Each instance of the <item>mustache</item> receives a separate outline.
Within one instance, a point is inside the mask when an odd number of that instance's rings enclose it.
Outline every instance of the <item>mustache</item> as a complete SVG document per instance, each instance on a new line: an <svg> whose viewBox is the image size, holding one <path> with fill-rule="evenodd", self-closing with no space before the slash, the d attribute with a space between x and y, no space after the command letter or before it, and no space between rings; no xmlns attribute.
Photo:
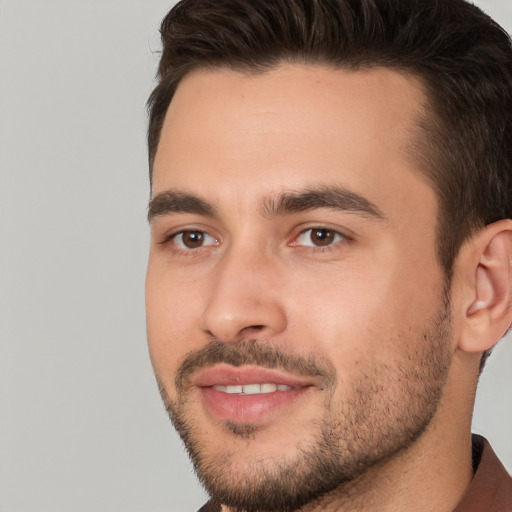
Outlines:
<svg viewBox="0 0 512 512"><path fill-rule="evenodd" d="M183 393L188 386L191 375L200 370L221 363L237 367L244 365L253 365L270 369L280 369L303 376L313 377L321 379L323 387L333 386L336 381L336 370L330 361L318 357L313 353L302 355L289 354L276 347L255 339L249 339L229 344L215 339L199 350L189 353L179 367L176 374L175 385L179 393Z"/></svg>

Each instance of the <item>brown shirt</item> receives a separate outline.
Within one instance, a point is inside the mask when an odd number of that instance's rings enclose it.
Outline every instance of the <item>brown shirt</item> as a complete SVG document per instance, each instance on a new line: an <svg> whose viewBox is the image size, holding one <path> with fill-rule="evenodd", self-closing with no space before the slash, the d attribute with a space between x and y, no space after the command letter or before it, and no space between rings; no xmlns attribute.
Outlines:
<svg viewBox="0 0 512 512"><path fill-rule="evenodd" d="M499 460L488 442L482 437L477 435L473 435L473 462L476 470L472 481L461 501L453 512L512 512L512 478L507 472Z"/></svg>
<svg viewBox="0 0 512 512"><path fill-rule="evenodd" d="M490 445L482 436L473 435L473 462L475 469L474 477L463 498L453 512L512 512L512 478L507 472L495 454ZM221 507L219 503L210 501L197 512L221 512Z"/></svg>

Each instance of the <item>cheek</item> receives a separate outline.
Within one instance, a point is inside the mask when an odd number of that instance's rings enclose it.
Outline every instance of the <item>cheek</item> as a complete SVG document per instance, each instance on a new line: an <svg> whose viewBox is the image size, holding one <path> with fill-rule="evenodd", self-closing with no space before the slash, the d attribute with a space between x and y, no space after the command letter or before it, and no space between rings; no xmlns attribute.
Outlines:
<svg viewBox="0 0 512 512"><path fill-rule="evenodd" d="M198 341L194 339L193 332L197 327L203 306L200 301L201 293L196 284L179 282L171 275L152 265L150 261L146 278L146 314L147 336L151 360L157 374L173 371L187 352L198 348Z"/></svg>
<svg viewBox="0 0 512 512"><path fill-rule="evenodd" d="M424 261L420 272L397 254L389 251L385 257L360 259L345 267L337 269L328 276L312 275L300 275L300 285L297 277L288 294L295 298L289 301L290 326L294 333L299 333L303 342L314 340L309 346L329 359L337 366L340 373L347 374L354 372L370 357L385 357L391 351L400 351L403 344L409 342L412 337L420 336L427 320L435 315L439 306L442 288L442 276L435 263L430 266Z"/></svg>

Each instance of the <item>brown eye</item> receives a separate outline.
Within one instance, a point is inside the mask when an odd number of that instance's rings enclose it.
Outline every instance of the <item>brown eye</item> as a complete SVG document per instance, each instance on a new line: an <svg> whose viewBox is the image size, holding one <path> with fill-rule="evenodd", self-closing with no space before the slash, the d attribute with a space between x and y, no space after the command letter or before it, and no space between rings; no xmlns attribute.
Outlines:
<svg viewBox="0 0 512 512"><path fill-rule="evenodd" d="M297 245L313 247L326 247L341 241L345 238L341 233L331 229L319 227L320 228L313 228L303 231L297 238Z"/></svg>
<svg viewBox="0 0 512 512"><path fill-rule="evenodd" d="M173 238L173 244L181 249L197 249L209 245L215 245L219 242L217 240L206 233L202 231L191 230L187 230L176 234Z"/></svg>
<svg viewBox="0 0 512 512"><path fill-rule="evenodd" d="M204 240L204 233L197 231L185 231L182 235L183 244L189 248L198 248L203 244Z"/></svg>
<svg viewBox="0 0 512 512"><path fill-rule="evenodd" d="M326 229L312 229L311 231L310 238L312 243L317 246L325 246L330 245L334 241L336 233L334 231Z"/></svg>

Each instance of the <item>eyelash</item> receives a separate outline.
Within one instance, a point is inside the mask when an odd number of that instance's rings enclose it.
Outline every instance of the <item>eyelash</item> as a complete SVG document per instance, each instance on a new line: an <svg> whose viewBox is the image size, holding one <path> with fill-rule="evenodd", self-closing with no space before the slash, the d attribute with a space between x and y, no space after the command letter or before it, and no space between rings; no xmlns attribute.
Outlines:
<svg viewBox="0 0 512 512"><path fill-rule="evenodd" d="M335 250L338 244L342 242L351 242L352 238L341 232L334 229L323 226L315 226L301 230L299 234L294 237L293 241L286 245L293 247L298 247L315 252L326 252ZM206 232L206 231L198 229L186 229L171 234L165 237L159 244L164 246L169 245L174 253L182 255L195 255L208 247L219 245L219 240ZM198 234L202 236L211 238L214 242L206 245L201 245L197 247L180 247L173 243L179 237L188 234ZM307 236L308 231L312 237L312 233L316 231L317 233L322 231L330 234L333 238L332 242L324 246L320 245L299 243L298 240L302 237Z"/></svg>
<svg viewBox="0 0 512 512"><path fill-rule="evenodd" d="M294 246L306 248L315 252L325 252L335 250L338 244L344 241L350 241L349 237L337 230L323 226L313 226L300 232L289 245L293 247ZM310 241L315 231L317 235L321 232L326 232L332 239L327 245L305 244L302 239L302 243L299 242L300 238L308 236Z"/></svg>
<svg viewBox="0 0 512 512"><path fill-rule="evenodd" d="M159 244L166 246L170 246L172 251L177 254L184 255L194 255L203 249L203 250L207 247L218 245L218 239L208 234L206 231L198 229L186 229L171 234L165 237ZM188 234L198 234L203 237L207 237L211 238L214 242L213 244L203 245L195 248L179 247L175 242L178 237Z"/></svg>

